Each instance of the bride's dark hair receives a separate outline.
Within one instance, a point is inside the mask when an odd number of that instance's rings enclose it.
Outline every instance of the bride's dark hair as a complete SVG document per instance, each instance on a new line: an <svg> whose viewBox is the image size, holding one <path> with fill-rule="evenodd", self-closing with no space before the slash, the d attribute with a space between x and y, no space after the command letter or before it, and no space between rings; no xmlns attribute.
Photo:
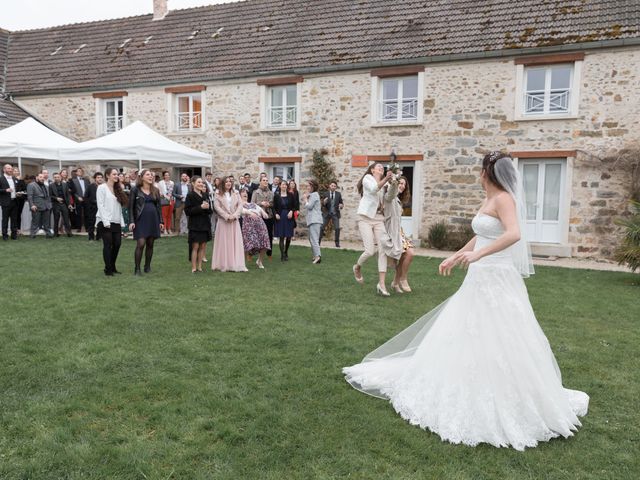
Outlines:
<svg viewBox="0 0 640 480"><path fill-rule="evenodd" d="M503 184L498 180L495 169L496 162L502 158L506 158L512 161L511 155L505 152L498 151L494 151L485 155L483 159L482 165L482 169L486 174L489 181L502 190L507 190Z"/></svg>

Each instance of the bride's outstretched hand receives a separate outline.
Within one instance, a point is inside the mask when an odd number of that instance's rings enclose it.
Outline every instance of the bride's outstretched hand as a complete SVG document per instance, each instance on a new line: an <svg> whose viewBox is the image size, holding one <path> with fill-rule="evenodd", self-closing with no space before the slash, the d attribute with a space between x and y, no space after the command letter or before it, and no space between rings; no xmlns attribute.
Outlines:
<svg viewBox="0 0 640 480"><path fill-rule="evenodd" d="M439 267L439 275L449 276L452 270L456 265L460 263L462 254L459 252L455 254L442 261Z"/></svg>

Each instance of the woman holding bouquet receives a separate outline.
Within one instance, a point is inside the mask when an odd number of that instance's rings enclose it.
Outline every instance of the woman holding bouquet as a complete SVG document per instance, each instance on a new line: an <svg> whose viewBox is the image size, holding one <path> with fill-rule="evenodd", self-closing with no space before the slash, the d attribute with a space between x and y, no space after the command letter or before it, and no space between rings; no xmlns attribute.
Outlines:
<svg viewBox="0 0 640 480"><path fill-rule="evenodd" d="M386 235L383 235L382 249L388 257L396 261L395 274L391 286L397 293L412 292L407 280L408 270L414 255L414 247L411 241L405 234L401 226L402 206L410 201L410 194L407 177L402 176L392 178L386 188L384 198L384 214Z"/></svg>
<svg viewBox="0 0 640 480"><path fill-rule="evenodd" d="M353 267L354 278L358 283L363 284L364 280L361 269L365 262L378 251L378 283L376 287L378 293L383 296L389 296L385 284L387 265L387 257L382 248L376 248L376 244L380 247L385 231L383 209L383 188L394 174L389 170L385 176L383 164L377 163L370 165L357 185L358 192L361 196L357 212L358 216L358 228L364 244L364 250Z"/></svg>

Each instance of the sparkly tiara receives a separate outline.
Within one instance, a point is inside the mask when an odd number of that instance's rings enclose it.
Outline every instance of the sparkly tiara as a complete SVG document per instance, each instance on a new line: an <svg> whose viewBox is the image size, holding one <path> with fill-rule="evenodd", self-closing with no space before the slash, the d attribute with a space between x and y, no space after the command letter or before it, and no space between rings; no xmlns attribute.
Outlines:
<svg viewBox="0 0 640 480"><path fill-rule="evenodd" d="M502 158L507 158L511 159L510 155L501 151L494 151L489 154L489 163L494 164L498 160Z"/></svg>

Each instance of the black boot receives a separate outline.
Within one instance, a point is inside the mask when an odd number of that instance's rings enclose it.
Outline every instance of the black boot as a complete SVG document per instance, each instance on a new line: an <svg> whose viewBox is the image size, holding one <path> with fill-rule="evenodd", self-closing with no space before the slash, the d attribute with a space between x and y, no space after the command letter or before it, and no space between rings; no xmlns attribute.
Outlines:
<svg viewBox="0 0 640 480"><path fill-rule="evenodd" d="M150 265L148 264L147 263L144 267L144 273L150 273L151 271Z"/></svg>
<svg viewBox="0 0 640 480"><path fill-rule="evenodd" d="M135 268L134 275L137 276L142 276L142 274L139 266L136 266Z"/></svg>

